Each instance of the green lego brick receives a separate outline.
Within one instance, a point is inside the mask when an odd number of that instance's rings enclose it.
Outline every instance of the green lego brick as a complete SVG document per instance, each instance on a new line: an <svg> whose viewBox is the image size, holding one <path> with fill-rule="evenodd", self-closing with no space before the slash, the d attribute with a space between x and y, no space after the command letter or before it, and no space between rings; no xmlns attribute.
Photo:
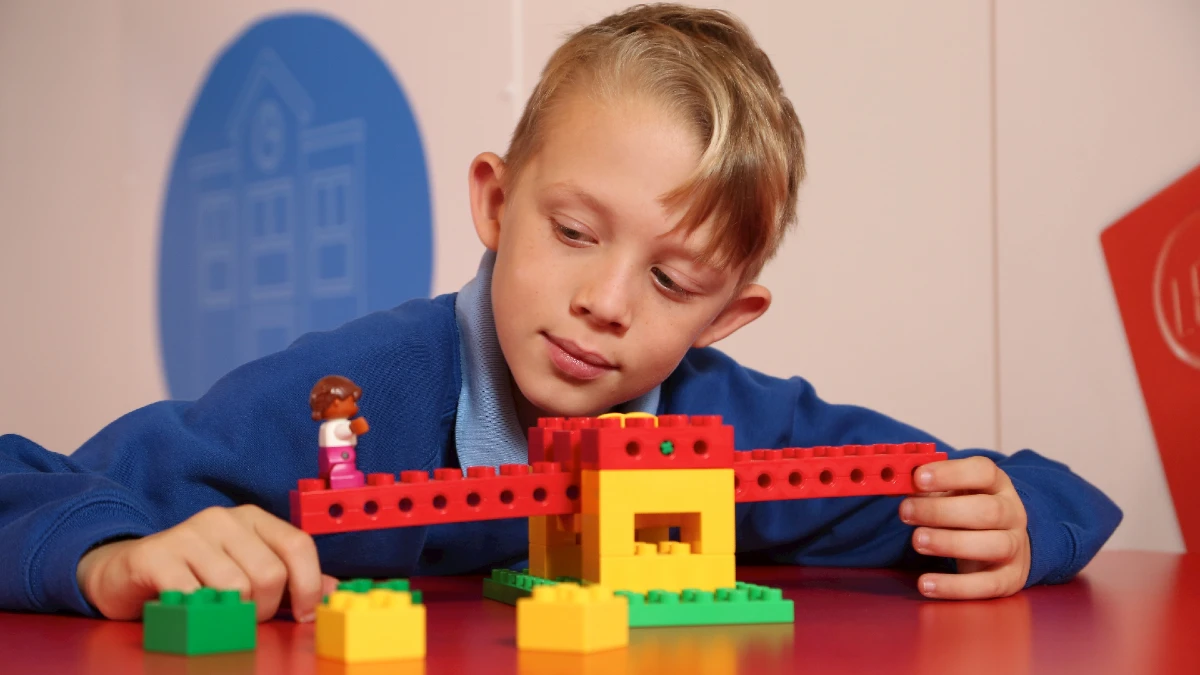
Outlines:
<svg viewBox="0 0 1200 675"><path fill-rule="evenodd" d="M554 581L528 574L528 569L518 572L506 569L494 569L490 578L483 579L484 597L496 601L515 606L518 599L531 596L533 587L543 585L554 585L560 582L586 583L577 579L566 577L560 577Z"/></svg>
<svg viewBox="0 0 1200 675"><path fill-rule="evenodd" d="M616 594L626 597L629 603L630 628L649 627L758 624L769 623L794 623L794 603L790 600L784 600L780 589L738 582L735 588L720 588L715 593L691 589L684 590L682 594L656 590L644 595L627 591L617 591Z"/></svg>
<svg viewBox="0 0 1200 675"><path fill-rule="evenodd" d="M239 591L202 588L188 595L178 591L164 591L156 601L146 602L143 611L143 646L146 651L186 655L200 655L255 650L257 625L255 603L241 600Z"/></svg>
<svg viewBox="0 0 1200 675"><path fill-rule="evenodd" d="M377 582L364 578L359 578L341 582L337 586L336 590L360 593L366 593L374 589L382 589L409 592L413 604L422 604L422 592L418 590L411 590L409 581L405 579L395 579ZM324 596L323 602L328 603L328 596Z"/></svg>
<svg viewBox="0 0 1200 675"><path fill-rule="evenodd" d="M717 625L732 625L794 622L794 601L784 600L780 589L739 582L735 588L719 588L715 593L692 589L684 590L682 594L656 590L644 595L628 591L616 591L617 595L625 596L629 603L630 628L650 627ZM505 569L492 570L491 577L483 580L485 598L515 606L519 598L531 596L533 587L568 581L588 585L580 580L564 577L552 580L529 575L527 570L516 572Z"/></svg>

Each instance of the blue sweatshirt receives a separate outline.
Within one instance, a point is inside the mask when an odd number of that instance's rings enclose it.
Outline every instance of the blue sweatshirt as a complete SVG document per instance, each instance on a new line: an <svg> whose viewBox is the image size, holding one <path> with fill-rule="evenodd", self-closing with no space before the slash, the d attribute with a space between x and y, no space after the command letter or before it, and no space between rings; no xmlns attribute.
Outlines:
<svg viewBox="0 0 1200 675"><path fill-rule="evenodd" d="M413 301L351 322L336 330L305 335L284 351L244 365L221 379L199 400L157 402L117 419L67 457L13 434L0 439L0 609L96 614L76 584L76 567L84 552L105 541L150 534L176 525L207 507L252 504L287 520L288 495L298 479L317 476L316 427L307 404L310 387L324 375L341 373L363 388L360 410L372 427L357 446L358 467L366 473L463 466L456 427L463 425L459 408L472 398L464 393L464 365L476 368L464 350L454 294ZM718 414L734 427L737 449L929 441L955 458L981 454L993 459L1011 478L1027 510L1033 560L1027 585L1067 581L1089 561L1119 524L1122 513L1106 496L1062 465L1026 450L1007 457L992 451L955 451L930 435L869 409L824 402L804 378L774 378L741 366L715 348L692 349L649 399L658 414ZM910 543L912 528L898 520L898 497L860 497L738 504L737 545L739 563L953 569L952 562L916 555ZM322 572L336 576L398 577L468 573L521 564L528 556L525 518L317 536Z"/></svg>

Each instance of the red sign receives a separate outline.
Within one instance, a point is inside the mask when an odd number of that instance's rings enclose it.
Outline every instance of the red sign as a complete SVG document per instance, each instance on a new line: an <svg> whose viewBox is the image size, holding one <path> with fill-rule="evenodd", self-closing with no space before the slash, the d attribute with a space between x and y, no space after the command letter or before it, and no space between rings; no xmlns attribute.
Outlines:
<svg viewBox="0 0 1200 675"><path fill-rule="evenodd" d="M1184 539L1189 551L1200 551L1200 166L1102 232L1101 239L1116 299Z"/></svg>

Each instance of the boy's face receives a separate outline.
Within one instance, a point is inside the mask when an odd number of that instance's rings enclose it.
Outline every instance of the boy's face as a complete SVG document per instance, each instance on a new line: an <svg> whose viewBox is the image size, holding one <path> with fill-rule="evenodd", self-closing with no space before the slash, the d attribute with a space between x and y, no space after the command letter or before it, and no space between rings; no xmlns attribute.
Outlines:
<svg viewBox="0 0 1200 675"><path fill-rule="evenodd" d="M595 415L645 393L668 377L690 347L711 345L762 314L771 296L762 286L739 284L739 270L710 267L694 262L709 230L704 225L689 238L674 230L687 205L668 211L661 198L688 180L702 151L692 132L653 101L635 97L602 105L581 95L561 100L543 132L541 147L507 191L502 188L503 162L491 153L478 156L471 169L472 211L481 241L497 254L492 286L493 307L499 342L520 393L540 414L560 416Z"/></svg>

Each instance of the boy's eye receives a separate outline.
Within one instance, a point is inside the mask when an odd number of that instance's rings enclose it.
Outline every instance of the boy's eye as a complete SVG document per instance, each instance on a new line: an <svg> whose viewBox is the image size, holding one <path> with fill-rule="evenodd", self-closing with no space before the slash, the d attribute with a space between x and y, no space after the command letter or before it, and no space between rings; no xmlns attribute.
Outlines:
<svg viewBox="0 0 1200 675"><path fill-rule="evenodd" d="M580 230L576 229L555 221L551 221L554 229L559 237L571 243L585 244L590 243L590 237Z"/></svg>
<svg viewBox="0 0 1200 675"><path fill-rule="evenodd" d="M679 285L667 274L657 267L653 267L651 271L655 278L658 284L671 293L677 296L685 299L690 297L694 294Z"/></svg>

